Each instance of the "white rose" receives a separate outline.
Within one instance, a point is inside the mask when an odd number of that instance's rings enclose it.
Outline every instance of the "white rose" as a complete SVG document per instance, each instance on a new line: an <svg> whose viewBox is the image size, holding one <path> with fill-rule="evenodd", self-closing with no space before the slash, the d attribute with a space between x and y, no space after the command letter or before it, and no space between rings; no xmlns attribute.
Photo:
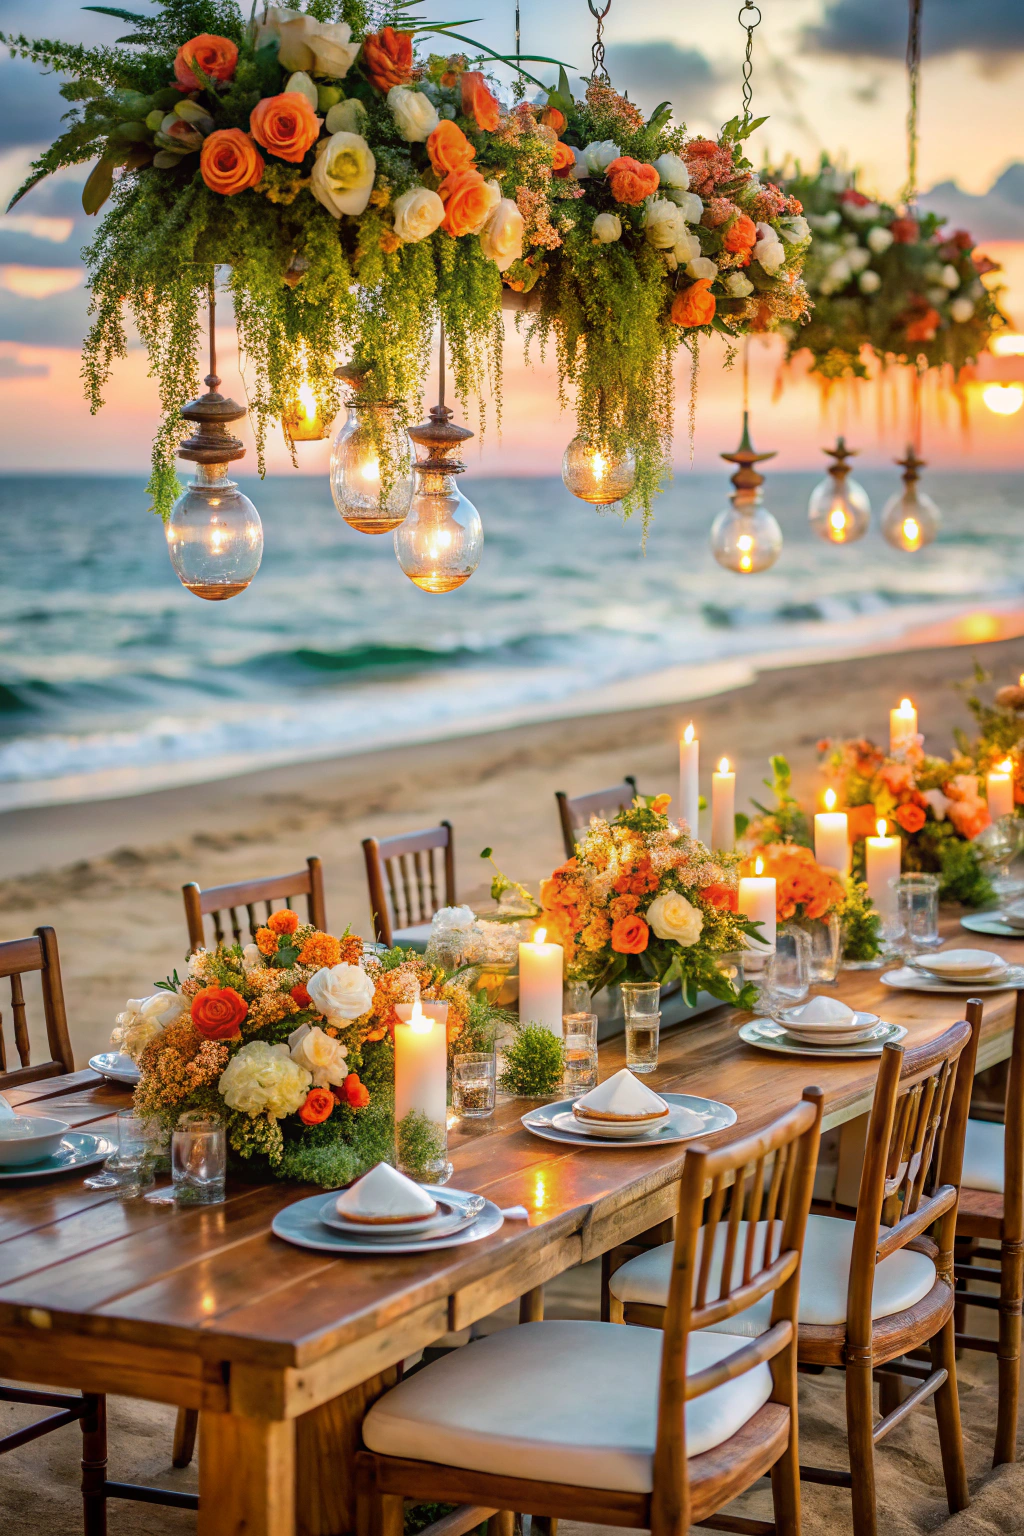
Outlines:
<svg viewBox="0 0 1024 1536"><path fill-rule="evenodd" d="M596 141L586 146L583 151L583 158L588 174L593 176L604 175L609 165L621 156L622 152L618 145L610 141Z"/></svg>
<svg viewBox="0 0 1024 1536"><path fill-rule="evenodd" d="M848 259L844 256L833 262L827 270L826 276L834 288L844 285L850 278L852 274Z"/></svg>
<svg viewBox="0 0 1024 1536"><path fill-rule="evenodd" d="M658 938L674 942L683 947L690 947L699 939L703 925L703 914L678 892L669 890L662 893L652 902L645 916L648 924Z"/></svg>
<svg viewBox="0 0 1024 1536"><path fill-rule="evenodd" d="M318 97L317 88L308 74L302 71L298 71L290 76L284 87L284 93L293 92L303 95L314 109L314 112L318 107Z"/></svg>
<svg viewBox="0 0 1024 1536"><path fill-rule="evenodd" d="M836 230L841 221L841 216L838 210L831 210L824 214L807 214L807 221L812 229L826 233L830 233Z"/></svg>
<svg viewBox="0 0 1024 1536"><path fill-rule="evenodd" d="M774 275L785 263L785 247L770 224L759 222L756 227L758 238L752 254L768 275Z"/></svg>
<svg viewBox="0 0 1024 1536"><path fill-rule="evenodd" d="M366 1013L372 1005L374 993L373 983L361 966L343 963L318 970L306 984L313 1006L332 1023L353 1020Z"/></svg>
<svg viewBox="0 0 1024 1536"><path fill-rule="evenodd" d="M951 798L947 797L941 789L938 788L922 792L922 796L927 802L931 808L936 821L941 822L945 820L949 805L953 803Z"/></svg>
<svg viewBox="0 0 1024 1536"><path fill-rule="evenodd" d="M960 285L960 277L956 268L952 264L948 264L943 267L941 280L944 287L951 291L957 289Z"/></svg>
<svg viewBox="0 0 1024 1536"><path fill-rule="evenodd" d="M796 245L810 238L811 229L807 218L801 215L787 217L780 221L780 230L783 240Z"/></svg>
<svg viewBox="0 0 1024 1536"><path fill-rule="evenodd" d="M493 261L500 271L504 271L523 255L525 221L515 201L501 197L480 235L481 248L485 256Z"/></svg>
<svg viewBox="0 0 1024 1536"><path fill-rule="evenodd" d="M926 296L929 304L935 308L942 306L949 297L947 290L943 287L932 287L926 290Z"/></svg>
<svg viewBox="0 0 1024 1536"><path fill-rule="evenodd" d="M861 273L858 279L858 285L862 293L869 295L878 291L881 286L882 280L879 274L870 268Z"/></svg>
<svg viewBox="0 0 1024 1536"><path fill-rule="evenodd" d="M242 962L244 971L258 970L263 968L263 958L256 944L251 943L244 946L242 953Z"/></svg>
<svg viewBox="0 0 1024 1536"><path fill-rule="evenodd" d="M592 233L594 241L598 243L613 243L621 239L622 227L620 216L610 212L602 212L597 215L593 222Z"/></svg>
<svg viewBox="0 0 1024 1536"><path fill-rule="evenodd" d="M251 1116L267 1114L279 1119L296 1112L305 1100L312 1080L309 1072L292 1060L287 1045L256 1040L246 1044L230 1059L219 1080L218 1088L228 1107Z"/></svg>
<svg viewBox="0 0 1024 1536"><path fill-rule="evenodd" d="M678 208L665 198L649 197L644 203L643 222L647 241L657 249L667 250L673 248L684 232L683 224Z"/></svg>
<svg viewBox="0 0 1024 1536"><path fill-rule="evenodd" d="M479 235L489 221L502 199L499 183L494 178L485 183L485 188L488 194L488 205L484 216L466 233Z"/></svg>
<svg viewBox="0 0 1024 1536"><path fill-rule="evenodd" d="M310 190L337 219L344 214L359 215L365 210L374 184L376 161L365 139L359 133L335 132L320 149L311 174Z"/></svg>
<svg viewBox="0 0 1024 1536"><path fill-rule="evenodd" d="M705 257L698 256L687 263L685 271L694 280L708 279L713 280L718 274L718 267L713 261Z"/></svg>
<svg viewBox="0 0 1024 1536"><path fill-rule="evenodd" d="M685 266L701 256L700 240L695 234L688 232L683 232L677 242L673 250L673 254L678 264Z"/></svg>
<svg viewBox="0 0 1024 1536"><path fill-rule="evenodd" d="M339 1041L326 1034L321 1027L304 1024L288 1036L288 1045L292 1060L311 1074L313 1085L319 1087L342 1084L348 1075L347 1048Z"/></svg>
<svg viewBox="0 0 1024 1536"><path fill-rule="evenodd" d="M363 103L356 98L349 98L335 104L328 110L324 122L325 127L329 135L341 132L364 134L368 120L368 113Z"/></svg>
<svg viewBox="0 0 1024 1536"><path fill-rule="evenodd" d="M573 179L577 180L587 179L590 174L587 165L584 151L574 146L570 146L573 154L575 163L572 175Z"/></svg>
<svg viewBox="0 0 1024 1536"><path fill-rule="evenodd" d="M308 36L307 41L315 57L315 73L334 80L345 78L359 52L360 44L351 42L351 28L347 22L315 23L315 31Z"/></svg>
<svg viewBox="0 0 1024 1536"><path fill-rule="evenodd" d="M973 318L975 306L972 299L965 297L957 297L950 305L951 318L957 323L966 323Z"/></svg>
<svg viewBox="0 0 1024 1536"><path fill-rule="evenodd" d="M702 200L697 194L675 188L666 188L664 195L669 200L677 207L684 222L691 224L699 223L703 215L704 207Z"/></svg>
<svg viewBox="0 0 1024 1536"><path fill-rule="evenodd" d="M137 1060L146 1046L168 1025L183 1017L189 1010L189 1001L177 992L160 991L145 998L129 999L121 1012L117 1014L111 1038L111 1044Z"/></svg>
<svg viewBox="0 0 1024 1536"><path fill-rule="evenodd" d="M678 189L682 191L688 190L690 182L688 169L684 161L674 153L666 152L657 158L654 162L654 168L658 171L660 183L664 186Z"/></svg>
<svg viewBox="0 0 1024 1536"><path fill-rule="evenodd" d="M445 211L443 202L435 191L422 187L416 187L402 194L394 200L393 209L395 233L403 240L412 243L420 241L430 236L442 223Z"/></svg>
<svg viewBox="0 0 1024 1536"><path fill-rule="evenodd" d="M392 113L400 135L408 143L424 143L439 123L439 117L434 105L425 94L397 84L387 93L387 104Z"/></svg>
<svg viewBox="0 0 1024 1536"><path fill-rule="evenodd" d="M892 245L894 237L890 229L881 225L877 225L867 232L866 241L871 250L876 254L881 254Z"/></svg>
<svg viewBox="0 0 1024 1536"><path fill-rule="evenodd" d="M315 72L336 79L344 78L358 54L360 44L351 42L351 29L347 23L323 23L310 16L290 8L270 7L257 33L257 47L276 40L278 44L278 60L282 67L290 72Z"/></svg>
<svg viewBox="0 0 1024 1536"><path fill-rule="evenodd" d="M741 298L749 296L754 291L753 286L742 272L735 271L728 274L724 281L725 289L731 296Z"/></svg>

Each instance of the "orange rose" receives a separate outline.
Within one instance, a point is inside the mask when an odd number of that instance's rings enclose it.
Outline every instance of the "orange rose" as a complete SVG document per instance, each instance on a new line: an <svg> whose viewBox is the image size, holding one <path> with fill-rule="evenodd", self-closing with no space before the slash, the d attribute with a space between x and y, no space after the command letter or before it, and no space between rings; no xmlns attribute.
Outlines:
<svg viewBox="0 0 1024 1536"><path fill-rule="evenodd" d="M184 92L202 89L205 83L194 74L191 66L195 64L206 78L219 81L228 81L234 73L238 57L238 49L234 42L223 37L203 33L183 44L178 50L174 62L175 86Z"/></svg>
<svg viewBox="0 0 1024 1536"><path fill-rule="evenodd" d="M369 1102L370 1097L368 1089L362 1083L357 1073L353 1072L346 1077L343 1087L343 1091L346 1101L353 1109L364 1108Z"/></svg>
<svg viewBox="0 0 1024 1536"><path fill-rule="evenodd" d="M496 131L500 121L500 104L487 87L482 71L465 71L461 78L461 105L463 114L474 119L478 128L482 131Z"/></svg>
<svg viewBox="0 0 1024 1536"><path fill-rule="evenodd" d="M663 815L667 813L668 808L671 803L671 795L663 793L656 796L652 802L651 809L656 815Z"/></svg>
<svg viewBox="0 0 1024 1536"><path fill-rule="evenodd" d="M196 1030L208 1040L221 1041L238 1038L240 1034L240 1024L248 1012L248 1004L234 988L210 985L196 994L191 1003L191 1018Z"/></svg>
<svg viewBox="0 0 1024 1536"><path fill-rule="evenodd" d="M878 814L873 804L870 804L847 808L848 822L848 834L850 842L855 842L859 840L876 834Z"/></svg>
<svg viewBox="0 0 1024 1536"><path fill-rule="evenodd" d="M279 935L293 935L298 927L298 914L288 907L272 914L268 917L267 926L271 931Z"/></svg>
<svg viewBox="0 0 1024 1536"><path fill-rule="evenodd" d="M305 1101L298 1112L300 1120L307 1125L316 1125L325 1121L333 1111L335 1104L335 1097L328 1089L321 1087L315 1087L310 1090Z"/></svg>
<svg viewBox="0 0 1024 1536"><path fill-rule="evenodd" d="M260 100L250 114L250 130L256 142L276 157L294 163L299 163L317 139L320 129L320 122L307 98L299 92L288 92Z"/></svg>
<svg viewBox="0 0 1024 1536"><path fill-rule="evenodd" d="M738 896L737 891L721 884L714 883L702 889L699 893L702 900L719 909L733 911L738 911Z"/></svg>
<svg viewBox="0 0 1024 1536"><path fill-rule="evenodd" d="M559 136L564 132L566 125L565 115L557 108L549 106L542 110L540 117L541 123L552 128Z"/></svg>
<svg viewBox="0 0 1024 1536"><path fill-rule="evenodd" d="M441 121L436 129L429 135L426 144L432 167L438 176L443 177L475 160L476 151L455 122L446 119Z"/></svg>
<svg viewBox="0 0 1024 1536"><path fill-rule="evenodd" d="M635 954L643 952L648 947L649 937L649 927L642 918L635 914L622 918L613 924L611 935L611 946L614 951L625 954Z"/></svg>
<svg viewBox="0 0 1024 1536"><path fill-rule="evenodd" d="M365 71L372 84L385 95L394 86L410 83L413 73L413 39L411 33L385 27L380 33L367 35L363 41L362 60Z"/></svg>
<svg viewBox="0 0 1024 1536"><path fill-rule="evenodd" d="M468 233L481 224L491 206L491 196L484 179L478 171L470 166L464 166L451 172L439 186L438 192L445 206L445 216L441 227L451 235L457 237Z"/></svg>
<svg viewBox="0 0 1024 1536"><path fill-rule="evenodd" d="M726 234L724 244L726 251L733 253L747 253L752 251L757 239L757 232L754 223L746 214L740 213L731 226Z"/></svg>
<svg viewBox="0 0 1024 1536"><path fill-rule="evenodd" d="M709 324L715 315L716 307L715 297L710 293L711 279L701 278L677 293L673 301L670 313L671 323L688 328L699 327Z"/></svg>
<svg viewBox="0 0 1024 1536"><path fill-rule="evenodd" d="M926 818L925 812L917 805L912 803L902 805L896 810L895 818L901 827L909 834L913 834L917 832L924 826Z"/></svg>
<svg viewBox="0 0 1024 1536"><path fill-rule="evenodd" d="M653 165L642 163L628 156L621 156L608 165L606 175L613 197L617 202L630 205L638 205L657 192L660 182L659 174Z"/></svg>
<svg viewBox="0 0 1024 1536"><path fill-rule="evenodd" d="M570 146L558 140L553 147L552 171L554 176L560 179L568 179L575 166L575 156Z"/></svg>
<svg viewBox="0 0 1024 1536"><path fill-rule="evenodd" d="M929 307L924 313L916 317L907 324L905 334L908 342L927 342L932 341L941 322L941 317L935 309Z"/></svg>
<svg viewBox="0 0 1024 1536"><path fill-rule="evenodd" d="M204 141L200 155L200 171L205 184L213 191L226 196L234 195L257 185L263 176L265 163L250 135L236 128L213 131Z"/></svg>
<svg viewBox="0 0 1024 1536"><path fill-rule="evenodd" d="M300 983L291 989L289 994L295 1003L302 1009L309 1008L312 1002L310 995L305 985Z"/></svg>

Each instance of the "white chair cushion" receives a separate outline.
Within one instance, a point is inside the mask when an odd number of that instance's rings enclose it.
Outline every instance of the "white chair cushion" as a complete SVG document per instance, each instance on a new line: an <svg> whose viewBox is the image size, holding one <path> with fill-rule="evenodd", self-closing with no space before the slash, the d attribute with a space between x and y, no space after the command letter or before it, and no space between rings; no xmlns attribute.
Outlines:
<svg viewBox="0 0 1024 1536"><path fill-rule="evenodd" d="M642 1493L651 1491L663 1333L584 1321L548 1321L515 1326L451 1352L378 1399L362 1423L365 1446L382 1454L533 1480ZM760 1366L686 1404L686 1446L691 1457L728 1441L768 1400L773 1387L768 1365ZM736 1339L700 1332L689 1336L688 1365L692 1373L736 1352Z"/></svg>
<svg viewBox="0 0 1024 1536"><path fill-rule="evenodd" d="M429 922L404 928L393 930L393 944L416 950L421 953L425 951L431 935L432 926Z"/></svg>
<svg viewBox="0 0 1024 1536"><path fill-rule="evenodd" d="M1004 1127L1002 1123L968 1120L965 1141L962 1180L962 1187L984 1191L1004 1193Z"/></svg>
<svg viewBox="0 0 1024 1536"><path fill-rule="evenodd" d="M849 1271L854 1233L854 1222L812 1214L808 1219L800 1284L799 1323L833 1325L845 1322ZM871 1316L881 1318L908 1308L927 1295L936 1281L934 1263L925 1255L902 1249L876 1267ZM620 1301L665 1306L667 1301L673 1250L670 1244L646 1252L628 1261L611 1276L610 1290ZM712 1326L711 1331L755 1336L765 1331L769 1325L773 1297L771 1293L749 1309ZM718 1225L707 1296L717 1297L724 1255L725 1227ZM740 1283L747 1223L743 1222L733 1262L732 1285ZM755 1245L756 1263L760 1263L764 1248L765 1222L759 1222Z"/></svg>

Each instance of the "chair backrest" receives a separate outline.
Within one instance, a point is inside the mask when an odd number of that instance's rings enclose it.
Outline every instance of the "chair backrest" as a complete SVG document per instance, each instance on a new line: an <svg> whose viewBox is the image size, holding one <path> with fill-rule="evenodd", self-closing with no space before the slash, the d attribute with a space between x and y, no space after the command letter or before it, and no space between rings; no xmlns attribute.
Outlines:
<svg viewBox="0 0 1024 1536"><path fill-rule="evenodd" d="M573 857L576 849L577 833L588 826L592 816L612 815L631 806L637 792L635 776L625 775L622 782L608 788L569 798L563 791L556 791L555 795L567 859Z"/></svg>
<svg viewBox="0 0 1024 1536"><path fill-rule="evenodd" d="M1024 1243L1024 991L1017 991L1015 1020L1004 1107L1004 1182L1002 1235L1004 1243Z"/></svg>
<svg viewBox="0 0 1024 1536"><path fill-rule="evenodd" d="M51 927L38 927L32 937L0 943L0 977L10 977L11 1009L13 1045L20 1063L19 1067L9 1067L8 1045L5 1039L3 1010L0 1006L0 1089L75 1071L74 1058L69 1037L62 985L56 935ZM50 1060L32 1066L22 975L30 972L41 972L42 1000Z"/></svg>
<svg viewBox="0 0 1024 1536"><path fill-rule="evenodd" d="M202 890L196 882L183 885L183 892L190 952L207 946L203 920L205 916L211 916L215 945L228 941L224 920L226 914L234 942L243 944L255 939L257 928L264 926L276 900L291 908L294 897L306 896L308 920L319 930L326 931L326 916L322 867L319 857L308 858L306 869L283 875L236 882ZM264 904L263 916L257 915L257 904ZM242 908L245 912L244 920L238 915Z"/></svg>
<svg viewBox="0 0 1024 1536"><path fill-rule="evenodd" d="M686 1150L682 1173L672 1271L665 1314L651 1513L652 1536L684 1536L690 1522L685 1420L686 1403L768 1361L774 1382L770 1401L784 1405L795 1414L799 1269L817 1159L823 1098L821 1088L807 1088L800 1103L760 1132L712 1151L697 1143ZM770 1327L758 1337L745 1342L718 1364L687 1374L687 1339L691 1333L741 1312L773 1291Z"/></svg>
<svg viewBox="0 0 1024 1536"><path fill-rule="evenodd" d="M891 1043L883 1048L868 1127L859 1190L848 1290L847 1331L849 1349L870 1349L872 1334L871 1303L876 1265L934 1226L931 1236L938 1250L935 1260L937 1275L953 1286L953 1249L966 1129L983 1008L981 1001L973 998L966 1003L966 1017L931 1042L908 1050ZM883 1224L890 1231L880 1236Z"/></svg>
<svg viewBox="0 0 1024 1536"><path fill-rule="evenodd" d="M453 831L451 823L445 820L436 827L382 839L368 838L363 841L372 921L376 940L391 947L395 930L427 923L441 907L456 905Z"/></svg>

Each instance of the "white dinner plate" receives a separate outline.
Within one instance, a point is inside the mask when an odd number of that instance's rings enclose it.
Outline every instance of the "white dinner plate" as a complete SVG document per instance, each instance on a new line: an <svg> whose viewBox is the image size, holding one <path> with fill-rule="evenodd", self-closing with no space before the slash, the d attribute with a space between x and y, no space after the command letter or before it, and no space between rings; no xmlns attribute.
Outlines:
<svg viewBox="0 0 1024 1536"><path fill-rule="evenodd" d="M573 1099L541 1105L522 1116L522 1123L527 1130L541 1138L580 1148L613 1150L624 1147L661 1147L719 1131L736 1123L737 1115L731 1107L718 1101L696 1095L663 1093L662 1097L671 1110L667 1120L660 1122L652 1129L625 1139L609 1139L579 1128L567 1126L559 1121L575 1120L572 1111Z"/></svg>
<svg viewBox="0 0 1024 1536"><path fill-rule="evenodd" d="M960 919L961 926L968 931L1004 938L1024 939L1024 929L1019 929L1006 922L997 911L970 913Z"/></svg>
<svg viewBox="0 0 1024 1536"><path fill-rule="evenodd" d="M345 1219L336 1209L337 1192L333 1192L323 1203L320 1219L331 1229L357 1239L376 1243L399 1238L444 1235L467 1221L466 1208L460 1203L438 1200L438 1210L431 1216L397 1224L386 1223L378 1224L357 1223Z"/></svg>
<svg viewBox="0 0 1024 1536"><path fill-rule="evenodd" d="M879 979L884 985L896 989L936 993L968 995L975 991L987 992L1011 989L1024 986L1024 966L1009 966L996 981L973 980L969 981L951 979L947 981L925 976L908 965L882 973Z"/></svg>
<svg viewBox="0 0 1024 1536"><path fill-rule="evenodd" d="M135 1085L141 1080L141 1072L130 1056L124 1053L111 1051L99 1054L89 1059L89 1066L109 1081L125 1085Z"/></svg>
<svg viewBox="0 0 1024 1536"><path fill-rule="evenodd" d="M114 1143L106 1137L72 1131L67 1131L54 1154L36 1163L0 1169L0 1183L76 1171L104 1161L114 1150Z"/></svg>
<svg viewBox="0 0 1024 1536"><path fill-rule="evenodd" d="M395 1235L392 1241L370 1243L324 1227L320 1214L326 1197L321 1192L283 1208L274 1218L271 1231L280 1238L299 1247L349 1257L353 1256L416 1254L474 1243L498 1231L504 1222L503 1212L492 1202L486 1201L483 1209L470 1225L451 1234L417 1239L410 1236L403 1241ZM454 1204L464 1204L477 1198L468 1192L445 1187L444 1196Z"/></svg>
<svg viewBox="0 0 1024 1536"><path fill-rule="evenodd" d="M909 1033L904 1026L882 1022L871 1039L856 1044L818 1046L805 1043L793 1038L770 1018L758 1018L742 1025L739 1030L739 1038L749 1045L772 1052L810 1057L835 1059L880 1055L885 1043L898 1043Z"/></svg>

